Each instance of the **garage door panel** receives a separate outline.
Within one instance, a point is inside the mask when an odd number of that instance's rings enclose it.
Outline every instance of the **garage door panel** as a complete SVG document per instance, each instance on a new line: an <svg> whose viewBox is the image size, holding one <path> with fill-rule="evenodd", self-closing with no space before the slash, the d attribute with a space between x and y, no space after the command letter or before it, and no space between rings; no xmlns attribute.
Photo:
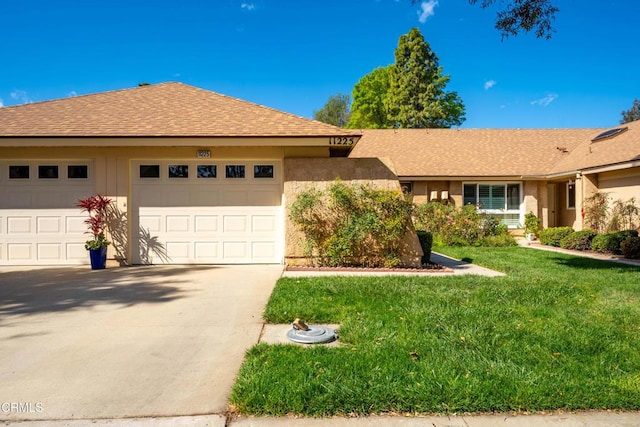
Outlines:
<svg viewBox="0 0 640 427"><path fill-rule="evenodd" d="M32 256L32 250L33 244L27 243L8 243L7 246L7 261L12 262L30 261L35 258Z"/></svg>
<svg viewBox="0 0 640 427"><path fill-rule="evenodd" d="M218 231L218 215L195 215L195 233L214 233Z"/></svg>
<svg viewBox="0 0 640 427"><path fill-rule="evenodd" d="M218 251L219 243L220 242L213 241L209 242L194 242L194 257L196 261L203 262L214 262L219 259Z"/></svg>
<svg viewBox="0 0 640 427"><path fill-rule="evenodd" d="M247 223L247 215L223 215L223 233L243 233L248 230Z"/></svg>
<svg viewBox="0 0 640 427"><path fill-rule="evenodd" d="M276 248L274 242L252 242L252 258L259 260L267 260L271 259L275 256L276 252Z"/></svg>
<svg viewBox="0 0 640 427"><path fill-rule="evenodd" d="M140 215L139 224L140 222L140 228L148 232L158 232L162 231L162 219L161 215Z"/></svg>
<svg viewBox="0 0 640 427"><path fill-rule="evenodd" d="M37 244L37 259L45 261L48 260L56 260L62 258L62 249L61 244L57 243L43 243L41 244Z"/></svg>
<svg viewBox="0 0 640 427"><path fill-rule="evenodd" d="M252 232L257 233L272 233L276 231L276 219L275 215L252 215L251 218L252 227L251 228Z"/></svg>
<svg viewBox="0 0 640 427"><path fill-rule="evenodd" d="M7 216L7 232L9 235L14 234L28 234L32 233L32 223L33 219L32 217L18 216Z"/></svg>
<svg viewBox="0 0 640 427"><path fill-rule="evenodd" d="M86 232L87 226L85 222L86 218L79 216L65 216L66 233L73 233L77 234Z"/></svg>
<svg viewBox="0 0 640 427"><path fill-rule="evenodd" d="M61 233L63 230L61 224L62 218L55 216L37 216L36 219L36 227L37 233Z"/></svg>
<svg viewBox="0 0 640 427"><path fill-rule="evenodd" d="M190 231L190 216L186 215L166 215L166 229L167 233L179 233L183 234Z"/></svg>
<svg viewBox="0 0 640 427"><path fill-rule="evenodd" d="M70 261L87 262L88 255L83 243L68 243L65 245L66 251L66 259Z"/></svg>

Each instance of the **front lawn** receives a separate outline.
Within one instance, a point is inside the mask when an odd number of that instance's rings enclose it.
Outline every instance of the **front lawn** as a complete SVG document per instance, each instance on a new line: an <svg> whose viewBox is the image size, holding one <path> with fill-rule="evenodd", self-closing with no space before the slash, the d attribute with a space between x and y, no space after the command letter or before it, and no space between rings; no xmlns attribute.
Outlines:
<svg viewBox="0 0 640 427"><path fill-rule="evenodd" d="M332 277L279 280L264 315L270 323L288 323L298 316L312 323L340 323L340 347L258 344L249 350L232 392L231 402L240 413L260 415L298 414L312 416L382 413L444 413L573 409L640 409L640 268L525 248L464 248L437 248L442 252L508 273L506 277L490 278L474 276L410 277Z"/></svg>

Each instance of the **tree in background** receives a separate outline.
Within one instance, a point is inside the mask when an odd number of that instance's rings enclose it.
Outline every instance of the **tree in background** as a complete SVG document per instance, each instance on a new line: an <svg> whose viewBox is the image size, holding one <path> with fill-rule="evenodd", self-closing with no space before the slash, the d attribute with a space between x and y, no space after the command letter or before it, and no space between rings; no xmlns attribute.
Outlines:
<svg viewBox="0 0 640 427"><path fill-rule="evenodd" d="M516 36L522 31L526 33L533 31L537 38L541 38L550 39L554 30L552 23L559 9L553 5L554 0L469 0L469 4L479 4L484 9L488 8L496 3L504 5L504 8L498 11L496 17L495 28L501 32L503 40L509 36ZM419 3L423 0L411 0L413 4Z"/></svg>
<svg viewBox="0 0 640 427"><path fill-rule="evenodd" d="M412 28L408 34L401 36L395 54L395 63L389 68L389 89L384 101L387 118L392 127L405 128L446 128L463 123L465 110L464 104L456 92L445 92L445 88L450 79L449 75L442 75L442 69L439 65L438 58L417 28Z"/></svg>
<svg viewBox="0 0 640 427"><path fill-rule="evenodd" d="M330 96L324 107L314 112L314 119L325 123L340 127L345 127L349 121L351 113L350 110L350 96L345 94L336 94L331 96Z"/></svg>
<svg viewBox="0 0 640 427"><path fill-rule="evenodd" d="M357 82L353 90L353 101L351 111L351 117L347 126L349 128L386 128L390 127L390 123L387 118L384 102L386 96L389 88L389 70L391 66L379 67L363 77Z"/></svg>
<svg viewBox="0 0 640 427"><path fill-rule="evenodd" d="M632 107L628 110L621 111L622 117L620 124L623 124L637 120L640 120L640 100L636 98L633 102Z"/></svg>

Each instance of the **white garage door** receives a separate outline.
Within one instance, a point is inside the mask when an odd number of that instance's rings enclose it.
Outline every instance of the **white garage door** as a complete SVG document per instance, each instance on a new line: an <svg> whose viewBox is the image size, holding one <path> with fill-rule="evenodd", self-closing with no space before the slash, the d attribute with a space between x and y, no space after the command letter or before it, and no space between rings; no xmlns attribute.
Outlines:
<svg viewBox="0 0 640 427"><path fill-rule="evenodd" d="M133 245L134 264L186 264L281 263L283 255L283 220L281 163L276 161L235 161L213 162L191 161L134 161L132 169L134 207L132 220L138 236Z"/></svg>
<svg viewBox="0 0 640 427"><path fill-rule="evenodd" d="M36 162L19 160L15 161L2 160L0 164L0 265L57 265L84 264L89 262L87 251L83 247L87 239L85 222L86 216L75 206L78 199L91 195L94 191L93 166L90 161L44 161Z"/></svg>

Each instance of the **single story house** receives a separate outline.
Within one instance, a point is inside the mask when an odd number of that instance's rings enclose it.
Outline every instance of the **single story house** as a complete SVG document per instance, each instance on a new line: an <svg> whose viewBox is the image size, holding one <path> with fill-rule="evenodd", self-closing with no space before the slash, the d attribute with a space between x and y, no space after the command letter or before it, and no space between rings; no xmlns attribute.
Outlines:
<svg viewBox="0 0 640 427"><path fill-rule="evenodd" d="M532 212L542 219L543 227L568 226L578 230L591 225L583 223L583 208L586 199L596 192L606 192L613 200L634 198L640 204L640 120L608 129L405 129L361 130L362 137L350 154L350 158L380 157L390 159L405 191L412 193L414 202L438 201L452 203L458 206L474 204L484 211L500 217L511 228L521 228L526 212Z"/></svg>
<svg viewBox="0 0 640 427"><path fill-rule="evenodd" d="M366 182L381 188L400 189L400 182L414 194L415 200L447 200L456 204L477 203L502 215L515 228L529 209L542 216L545 226L568 224L578 228L580 207L585 195L600 189L640 199L640 123L625 124L625 131L596 140L605 129L577 130L347 130L179 83L165 83L10 107L0 108L0 265L62 265L87 263L85 215L76 206L78 199L100 193L114 201L110 227L109 258L124 264L171 263L178 264L271 263L294 262L303 257L301 239L287 217L287 207L299 192L311 186L326 186L339 177L344 181ZM405 264L415 264L421 255L415 234L407 237Z"/></svg>

